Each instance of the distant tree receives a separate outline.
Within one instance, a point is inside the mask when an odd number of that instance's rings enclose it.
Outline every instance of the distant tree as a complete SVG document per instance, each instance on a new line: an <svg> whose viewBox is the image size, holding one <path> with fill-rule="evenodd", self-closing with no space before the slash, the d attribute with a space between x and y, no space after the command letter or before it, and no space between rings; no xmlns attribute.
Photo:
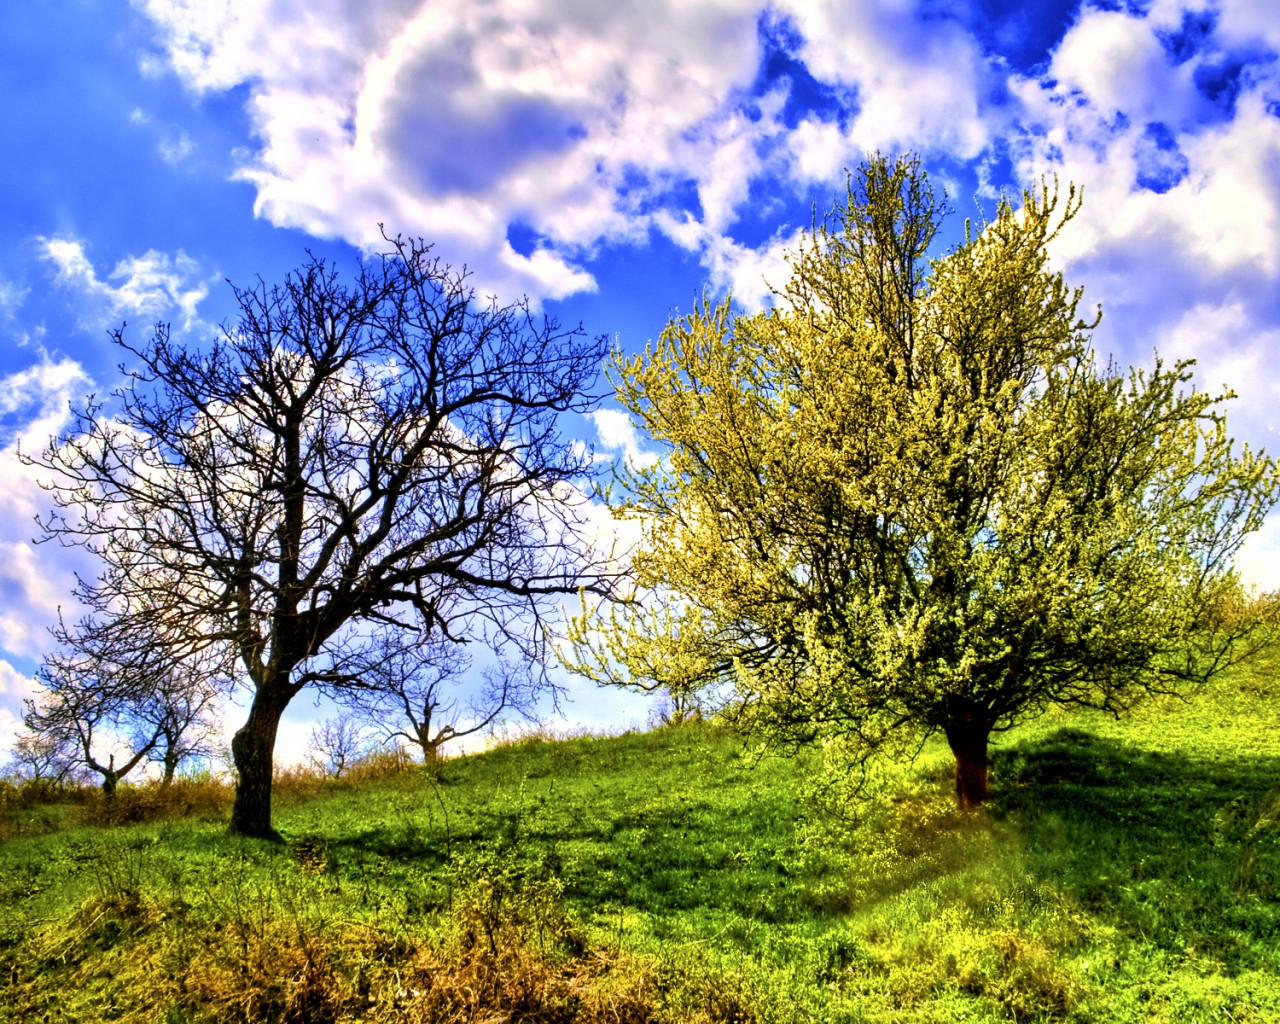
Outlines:
<svg viewBox="0 0 1280 1024"><path fill-rule="evenodd" d="M253 695L248 718L231 743L238 779L230 827L240 834L273 837L270 800L275 738L282 712L304 688L337 692L358 681L371 627L425 629L453 641L471 639L539 663L545 658L549 617L560 594L608 589L589 536L576 482L591 470L591 455L560 437L558 416L587 410L606 345L514 305L476 299L465 278L431 257L427 245L395 239L390 252L360 264L349 283L321 259L313 258L279 285L234 289L238 318L202 351L181 346L161 324L141 346L114 335L135 366L108 406L91 400L65 434L30 461L47 472L57 511L42 523L47 537L91 548L106 566L97 580L82 582L77 596L94 610L147 605L161 615L177 649L222 645L239 659Z"/></svg>
<svg viewBox="0 0 1280 1024"><path fill-rule="evenodd" d="M376 648L377 657L361 671L359 683L348 688L339 699L361 719L373 725L388 741L405 741L417 750L424 764L436 764L445 743L485 731L507 713L531 718L536 694L535 677L528 671L501 660L472 677L472 659L454 644L435 636L424 638L406 633L385 636Z"/></svg>
<svg viewBox="0 0 1280 1024"><path fill-rule="evenodd" d="M205 754L215 723L211 715L217 698L227 690L227 680L214 660L191 653L182 664L174 662L172 646L147 615L87 617L71 626L60 623L52 632L59 645L46 657L38 674L44 691L38 700L28 700L24 721L29 729L72 751L71 759L101 776L104 791L112 794L120 781L146 759L161 764L167 785L183 760Z"/></svg>
<svg viewBox="0 0 1280 1024"><path fill-rule="evenodd" d="M732 710L782 743L830 738L865 754L904 734L944 734L954 755L957 802L968 808L985 800L990 734L1059 704L1121 711L1140 693L1204 680L1251 649L1253 624L1220 613L1238 587L1232 557L1278 498L1276 463L1231 442L1218 398L1191 388L1191 362L1124 372L1097 362L1075 292L1048 265L1048 245L1080 207L1073 188L1062 205L1055 187L1024 195L1021 210L1002 202L994 221L930 264L927 257L945 211L917 161L876 158L851 177L847 198L790 258L791 276L772 311L735 317L727 301L674 320L645 354L615 363L618 399L666 451L661 463L626 470L614 511L641 524L644 540L633 556L637 599L607 617L587 611L574 628L579 666L604 681L683 692L718 683L732 688Z"/></svg>
<svg viewBox="0 0 1280 1024"><path fill-rule="evenodd" d="M102 791L109 796L113 795L120 781L148 756L157 743L158 733L127 722L120 702L99 695L94 686L102 677L98 672L79 677L85 685L62 685L62 680L50 679L49 694L40 701L27 700L23 720L27 729L66 749L73 763L81 765L100 776ZM123 750L119 763L115 756Z"/></svg>
<svg viewBox="0 0 1280 1024"><path fill-rule="evenodd" d="M76 778L76 764L74 752L65 736L53 735L24 729L15 736L4 774L25 781L46 782L57 786Z"/></svg>
<svg viewBox="0 0 1280 1024"><path fill-rule="evenodd" d="M155 723L157 742L149 758L160 767L162 785L170 785L183 763L208 761L216 755L216 739L220 729L219 702L228 688L214 677L198 672L184 676L183 671L191 672L190 665L171 670L157 680L155 689L136 712L140 718Z"/></svg>
<svg viewBox="0 0 1280 1024"><path fill-rule="evenodd" d="M327 777L338 778L368 752L368 745L363 724L349 717L331 717L324 720L311 730L309 759L314 768Z"/></svg>

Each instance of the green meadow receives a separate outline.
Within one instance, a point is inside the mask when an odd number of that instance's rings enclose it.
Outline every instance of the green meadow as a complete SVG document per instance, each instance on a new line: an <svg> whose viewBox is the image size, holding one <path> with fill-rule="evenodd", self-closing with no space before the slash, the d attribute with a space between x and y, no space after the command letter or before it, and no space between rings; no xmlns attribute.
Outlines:
<svg viewBox="0 0 1280 1024"><path fill-rule="evenodd" d="M188 780L167 791L124 788L110 804L96 794L35 794L5 789L0 831L0 1020L81 1022L686 1021L717 1022L1280 1022L1280 693L1274 665L1257 665L1224 677L1190 701L1151 699L1126 720L1061 712L999 736L992 754L992 801L980 812L954 810L947 751L931 744L859 799L818 794L821 756L759 757L752 740L707 723L609 737L532 735L425 770L374 761L344 780L280 779L275 816L285 844L241 840L227 835L228 792L211 780Z"/></svg>

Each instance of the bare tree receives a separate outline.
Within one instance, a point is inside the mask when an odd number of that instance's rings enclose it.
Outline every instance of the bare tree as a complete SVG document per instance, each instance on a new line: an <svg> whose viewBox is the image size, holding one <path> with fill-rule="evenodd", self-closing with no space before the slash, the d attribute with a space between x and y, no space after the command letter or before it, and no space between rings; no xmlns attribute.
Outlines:
<svg viewBox="0 0 1280 1024"><path fill-rule="evenodd" d="M536 676L528 665L522 670L504 659L472 675L473 659L439 635L419 636L403 633L384 636L376 657L361 671L359 684L348 689L341 699L351 710L377 728L389 741L405 740L420 752L424 764L435 764L445 743L484 731L507 712L530 718L536 696ZM460 692L470 682L470 693Z"/></svg>
<svg viewBox="0 0 1280 1024"><path fill-rule="evenodd" d="M5 774L19 779L60 785L75 778L77 768L73 749L66 737L28 730L16 735Z"/></svg>
<svg viewBox="0 0 1280 1024"><path fill-rule="evenodd" d="M216 753L215 741L218 732L217 705L226 687L215 683L215 678L188 670L184 678L181 669L171 671L159 679L155 690L140 710L140 717L154 722L159 736L151 754L151 760L162 768L162 783L167 786L172 782L180 766L186 762L212 759Z"/></svg>
<svg viewBox="0 0 1280 1024"><path fill-rule="evenodd" d="M211 715L217 697L228 688L224 671L209 653L189 655L185 664L173 660L173 647L150 614L141 613L84 618L70 627L60 622L52 631L59 646L47 656L38 674L45 692L38 701L28 701L24 721L30 730L70 749L71 759L101 776L104 792L113 793L119 781L146 759L162 764L167 785L183 760L205 752L214 724ZM126 751L117 767L116 755L122 748ZM107 750L105 763L101 760L103 748Z"/></svg>
<svg viewBox="0 0 1280 1024"><path fill-rule="evenodd" d="M338 778L366 753L368 746L364 726L356 720L346 717L335 717L326 719L311 730L310 740L312 749L309 758L312 765L325 776Z"/></svg>
<svg viewBox="0 0 1280 1024"><path fill-rule="evenodd" d="M85 677L86 686L55 686L47 698L39 703L27 699L23 720L27 729L69 749L72 760L100 776L103 792L109 796L114 794L119 782L149 755L158 741L158 732L134 728L123 734L124 721L120 703L99 695L93 684L96 677ZM116 755L121 747L126 751L117 766ZM104 746L107 752L105 764L101 759Z"/></svg>
<svg viewBox="0 0 1280 1024"><path fill-rule="evenodd" d="M30 730L68 746L74 761L100 776L102 788L107 795L113 794L120 780L146 759L158 741L158 731L153 724L129 719L128 702L143 688L139 678L147 671L143 661L125 658L120 643L126 631L113 632L110 627L90 617L69 628L61 624L52 631L60 643L58 649L47 655L37 675L45 692L36 700L25 700L24 724ZM122 748L126 751L116 765L116 754Z"/></svg>
<svg viewBox="0 0 1280 1024"><path fill-rule="evenodd" d="M163 324L141 345L114 334L135 367L106 403L90 399L65 435L29 461L46 471L56 510L41 523L47 538L90 548L104 560L100 578L81 583L76 596L95 610L146 605L164 619L179 661L194 650L221 646L237 656L253 695L248 718L231 743L238 777L231 827L240 834L276 837L270 819L273 752L279 720L291 700L307 687L337 692L357 682L369 624L434 631L450 641L473 640L545 664L548 623L560 595L610 587L589 540L578 481L591 469L591 454L567 443L558 430L560 414L587 411L607 343L532 314L527 305L476 299L465 278L431 257L428 245L396 238L389 253L360 264L350 282L314 256L280 285L233 289L239 315L199 352L175 342Z"/></svg>

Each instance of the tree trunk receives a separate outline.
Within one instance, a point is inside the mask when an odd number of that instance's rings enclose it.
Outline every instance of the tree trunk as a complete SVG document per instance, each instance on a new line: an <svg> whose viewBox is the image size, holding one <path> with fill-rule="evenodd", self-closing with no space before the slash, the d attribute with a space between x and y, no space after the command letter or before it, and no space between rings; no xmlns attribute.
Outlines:
<svg viewBox="0 0 1280 1024"><path fill-rule="evenodd" d="M88 765L102 776L101 789L107 799L114 798L120 776L128 769L116 770L114 764L114 753L110 753L108 766L104 767L91 759Z"/></svg>
<svg viewBox="0 0 1280 1024"><path fill-rule="evenodd" d="M988 769L988 743L992 725L980 716L967 714L954 717L944 729L951 750L955 757L955 792L958 806L963 809L971 809L984 803L988 795L987 779Z"/></svg>
<svg viewBox="0 0 1280 1024"><path fill-rule="evenodd" d="M180 759L178 748L181 736L174 738L166 737L166 746L162 760L163 770L162 787L168 788L173 782Z"/></svg>
<svg viewBox="0 0 1280 1024"><path fill-rule="evenodd" d="M281 837L271 825L271 796L273 773L273 751L279 723L287 701L274 699L261 687L256 693L245 725L235 733L231 745L234 763L238 775L230 826L232 832L240 835L280 841Z"/></svg>

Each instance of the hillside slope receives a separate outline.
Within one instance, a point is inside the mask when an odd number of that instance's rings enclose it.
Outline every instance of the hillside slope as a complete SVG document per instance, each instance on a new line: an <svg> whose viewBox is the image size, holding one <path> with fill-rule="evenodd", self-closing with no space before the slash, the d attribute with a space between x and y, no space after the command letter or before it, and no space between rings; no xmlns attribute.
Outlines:
<svg viewBox="0 0 1280 1024"><path fill-rule="evenodd" d="M947 752L933 746L889 776L875 799L843 805L843 820L811 796L820 758L758 758L744 739L706 725L606 738L533 739L443 763L438 779L418 771L282 798L276 816L285 847L229 839L220 811L111 826L80 823L77 808L11 809L0 865L0 1020L257 1021L669 1020L674 1021L1280 1021L1280 700L1272 671L1260 668L1228 679L1190 704L1151 702L1129 721L1057 716L1003 737L993 755L993 803L981 813L960 815L950 806Z"/></svg>

